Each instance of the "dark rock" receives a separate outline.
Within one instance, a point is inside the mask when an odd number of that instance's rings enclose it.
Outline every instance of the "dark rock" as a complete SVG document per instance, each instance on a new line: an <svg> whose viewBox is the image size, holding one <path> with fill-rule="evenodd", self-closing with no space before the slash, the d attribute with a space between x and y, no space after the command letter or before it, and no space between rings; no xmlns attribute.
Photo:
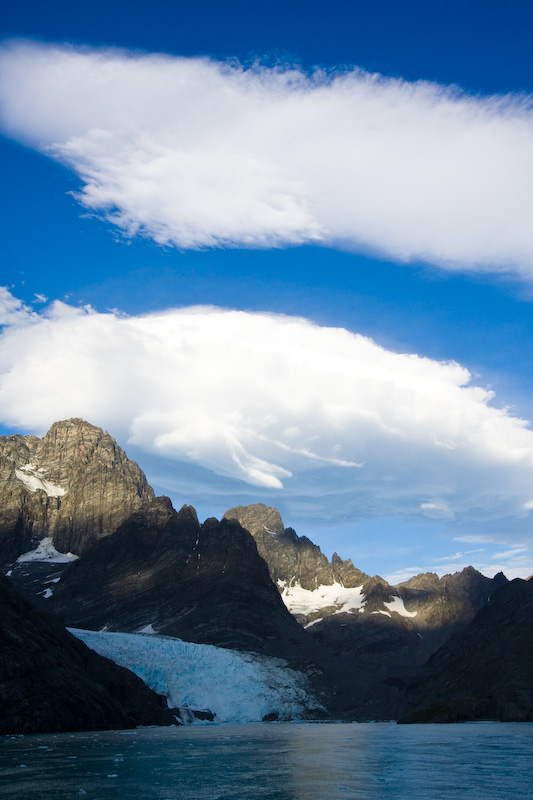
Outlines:
<svg viewBox="0 0 533 800"><path fill-rule="evenodd" d="M515 579L500 588L464 630L454 636L433 655L408 686L407 701L410 712L404 721L451 721L486 718L508 721L533 720L533 582Z"/></svg>
<svg viewBox="0 0 533 800"><path fill-rule="evenodd" d="M211 722L215 721L215 716L212 711L206 710L191 710L195 720L206 721L211 721Z"/></svg>
<svg viewBox="0 0 533 800"><path fill-rule="evenodd" d="M266 564L258 554L254 539L234 520L208 519L203 525L199 524L194 509L185 506L177 514L167 499L159 498L148 507L134 514L113 535L97 541L84 555L65 570L47 605L69 627L136 632L150 624L156 632L190 641L291 657L308 637L286 609L276 588L271 582Z"/></svg>
<svg viewBox="0 0 533 800"><path fill-rule="evenodd" d="M0 612L2 620L0 631L0 734L94 730L134 727L138 725L164 725L175 724L176 720L164 699L148 688L137 676L95 653L66 631L53 617L38 610L16 592L7 579L0 575Z"/></svg>

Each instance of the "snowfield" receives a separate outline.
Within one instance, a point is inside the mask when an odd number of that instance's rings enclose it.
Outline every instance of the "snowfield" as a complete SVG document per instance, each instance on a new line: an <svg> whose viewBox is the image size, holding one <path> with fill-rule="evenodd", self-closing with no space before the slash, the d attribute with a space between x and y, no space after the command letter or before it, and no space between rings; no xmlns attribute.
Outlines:
<svg viewBox="0 0 533 800"><path fill-rule="evenodd" d="M290 586L284 581L278 580L278 586L281 591L281 596L288 610L294 615L308 615L319 612L323 609L336 609L327 615L346 613L365 612L366 599L363 592L364 586L352 588L347 588L336 582L330 585L321 585L313 590L304 589L298 582ZM405 618L411 618L417 616L417 611L409 612L405 607L403 599L393 594L392 601L383 603L388 610L374 611L374 614L378 613L391 617L390 612L394 612ZM308 628L321 621L323 617L310 622L304 627Z"/></svg>
<svg viewBox="0 0 533 800"><path fill-rule="evenodd" d="M283 581L278 581L278 585L282 590L282 598L289 611L293 614L307 615L328 607L336 607L335 613L343 613L356 611L363 612L365 604L365 598L362 592L363 587L347 588L336 582L330 585L321 585L315 590L304 589L299 583L289 586Z"/></svg>
<svg viewBox="0 0 533 800"><path fill-rule="evenodd" d="M67 563L78 559L78 556L69 552L67 553L60 553L53 545L51 537L46 537L40 541L36 549L22 555L17 558L16 563L40 562L59 563Z"/></svg>
<svg viewBox="0 0 533 800"><path fill-rule="evenodd" d="M90 648L134 672L151 688L166 697L170 707L189 708L197 710L209 710L215 714L217 722L240 723L261 721L266 714L276 714L280 720L305 718L312 711L324 710L311 694L306 676L288 668L283 660L206 645L197 644L155 634L131 634L68 629Z"/></svg>
<svg viewBox="0 0 533 800"><path fill-rule="evenodd" d="M65 489L57 485L52 483L44 478L44 469L38 469L32 464L26 464L19 469L15 469L15 475L26 487L29 491L34 492L38 490L44 491L49 497L60 497L67 493Z"/></svg>

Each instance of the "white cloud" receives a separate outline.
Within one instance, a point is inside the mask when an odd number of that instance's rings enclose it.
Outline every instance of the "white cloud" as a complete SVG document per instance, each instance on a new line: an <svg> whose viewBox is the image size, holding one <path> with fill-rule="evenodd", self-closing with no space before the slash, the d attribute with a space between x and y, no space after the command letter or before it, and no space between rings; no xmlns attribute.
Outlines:
<svg viewBox="0 0 533 800"><path fill-rule="evenodd" d="M20 429L43 433L53 421L79 415L109 430L127 450L142 448L164 484L173 485L181 501L218 497L226 508L239 502L267 502L298 511L286 518L298 529L306 518L329 524L397 514L409 519L445 518L450 536L473 521L479 527L517 525L515 537L523 536L529 519L523 505L530 499L533 480L533 431L507 410L494 407L491 393L471 384L469 372L458 364L391 352L365 337L340 329L320 327L302 318L200 307L134 317L55 303L39 313L13 315L0 336L0 421ZM13 297L6 305L20 308Z"/></svg>
<svg viewBox="0 0 533 800"><path fill-rule="evenodd" d="M30 323L36 318L32 310L18 299L13 296L7 287L0 286L0 326L7 325L20 325Z"/></svg>
<svg viewBox="0 0 533 800"><path fill-rule="evenodd" d="M83 180L79 201L112 221L128 235L145 235L160 243L184 248L212 246L277 246L314 241L356 249L371 249L399 261L422 259L450 269L515 271L529 278L533 272L533 233L529 212L533 199L533 115L529 96L478 97L432 83L388 79L358 70L307 75L292 67L246 69L232 63L18 42L4 45L0 52L0 121L3 131L68 164Z"/></svg>

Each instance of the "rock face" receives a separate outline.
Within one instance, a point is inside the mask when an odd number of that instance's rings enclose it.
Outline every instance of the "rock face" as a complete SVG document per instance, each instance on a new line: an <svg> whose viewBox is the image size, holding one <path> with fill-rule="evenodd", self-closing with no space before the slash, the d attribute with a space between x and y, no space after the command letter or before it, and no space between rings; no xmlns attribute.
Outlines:
<svg viewBox="0 0 533 800"><path fill-rule="evenodd" d="M298 536L292 528L285 528L278 510L263 504L254 504L247 506L237 506L225 512L224 519L236 519L255 539L259 553L267 562L272 580L279 585L292 586L297 584L306 590L312 591L323 585L330 585L337 581L346 587L358 587L369 577L353 566L352 561L344 561L335 553L330 563L318 546L304 536Z"/></svg>
<svg viewBox="0 0 533 800"><path fill-rule="evenodd" d="M17 593L6 578L0 574L0 614L2 621L0 628L0 734L94 730L135 727L139 725L167 725L176 723L176 719L163 698L153 692L136 676L95 653L72 636L51 616L39 611Z"/></svg>
<svg viewBox="0 0 533 800"><path fill-rule="evenodd" d="M100 429L80 419L70 419L53 425L44 438L17 435L0 438L0 563L4 565L13 561L20 555L36 546L39 540L49 536L59 551L81 554L96 540L111 534L134 512L153 499L154 494L140 468L130 460L111 437Z"/></svg>
<svg viewBox="0 0 533 800"><path fill-rule="evenodd" d="M496 719L504 721L533 721L533 580L526 581L515 579L500 588L464 630L454 636L434 654L409 685L406 698L411 712L404 722L452 722L470 719Z"/></svg>

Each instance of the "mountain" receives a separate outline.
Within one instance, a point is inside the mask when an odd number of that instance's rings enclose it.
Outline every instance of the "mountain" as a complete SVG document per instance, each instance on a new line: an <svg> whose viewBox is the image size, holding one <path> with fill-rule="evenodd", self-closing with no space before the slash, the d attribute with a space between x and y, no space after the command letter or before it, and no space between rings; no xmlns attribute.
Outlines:
<svg viewBox="0 0 533 800"><path fill-rule="evenodd" d="M260 504L235 507L225 512L224 518L237 520L252 534L287 607L321 647L340 657L365 664L384 680L405 679L454 633L467 625L499 586L507 580L501 573L491 580L470 567L458 573L440 578L434 573L421 574L398 586L392 586L378 576L370 577L355 567L351 561L344 561L335 553L330 561L308 538L299 536L290 528L285 528L278 510Z"/></svg>
<svg viewBox="0 0 533 800"><path fill-rule="evenodd" d="M293 657L310 640L284 605L252 538L236 521L208 519L201 526L193 509L185 506L177 513L168 498L156 498L142 471L104 431L78 418L55 423L43 439L18 435L0 438L0 547L9 576L24 594L71 626L134 632L147 627L192 641Z"/></svg>
<svg viewBox="0 0 533 800"><path fill-rule="evenodd" d="M393 587L379 576L371 577L335 554L330 561L309 539L284 526L278 510L261 504L231 508L220 521L210 518L201 525L193 508L186 505L176 512L168 498L155 496L140 468L130 460L107 433L80 419L56 422L44 438L16 436L0 438L0 549L10 581L30 599L71 627L129 633L156 633L198 643L278 657L310 678L313 692L332 716L359 719L397 718L406 712L404 688L419 668L453 634L465 628L506 579L502 574L490 580L471 568L440 578L430 572Z"/></svg>
<svg viewBox="0 0 533 800"><path fill-rule="evenodd" d="M137 677L127 670L98 655L72 636L51 616L39 610L18 594L6 578L0 574L0 615L2 622L0 629L0 734L114 729L153 724L162 725L176 724L176 717L168 707L164 699L151 690Z"/></svg>
<svg viewBox="0 0 533 800"><path fill-rule="evenodd" d="M225 512L224 519L236 519L255 539L259 553L267 562L272 580L283 588L298 586L307 591L314 591L320 586L338 583L344 587L358 587L369 577L354 567L351 561L342 561L336 553L330 563L318 546L304 536L298 536L292 528L285 528L278 510L263 504L254 504L246 506L237 506ZM304 624L309 619L300 619Z"/></svg>
<svg viewBox="0 0 533 800"><path fill-rule="evenodd" d="M293 669L308 675L319 700L335 715L350 707L367 719L383 715L398 694L395 687L374 686L374 677L365 666L343 660L325 650L307 633L286 607L251 534L236 521L210 519L200 524L193 509L185 505L178 513L167 498L155 498L140 469L129 460L106 433L79 419L56 423L43 441L29 437L34 461L13 458L13 450L22 446L28 437L7 437L4 447L11 447L11 458L4 457L4 493L12 499L4 525L4 552L13 554L5 569L13 582L26 596L70 626L127 632L154 631L193 642L210 644L284 658ZM52 460L43 456L51 449L42 444L51 440L55 450L78 454L81 446L72 447L72 442L92 442L79 469L79 487L71 469L59 474L52 469ZM96 536L88 523L87 502L72 503L89 482L94 517L109 520L107 525L99 524ZM86 536L72 536L65 542L57 533L62 526L65 503L70 494L71 502L68 524L69 530ZM118 512L112 521L113 503L105 488L110 481L118 490ZM113 468L102 469L101 450L117 454ZM15 472L32 471L34 480L29 487ZM72 455L69 463L81 463ZM62 448L60 435L66 439ZM117 529L109 530L118 521Z"/></svg>
<svg viewBox="0 0 533 800"><path fill-rule="evenodd" d="M499 589L465 629L455 635L435 653L407 687L407 702L411 713L402 722L451 722L470 719L498 719L504 721L533 721L533 580L515 579Z"/></svg>
<svg viewBox="0 0 533 800"><path fill-rule="evenodd" d="M81 419L71 419L53 424L45 437L13 435L0 437L0 562L4 566L29 550L45 537L50 537L55 547L63 554L71 551L79 555L87 550L93 542L112 533L135 511L154 499L154 494L143 473L135 462L129 460L109 434Z"/></svg>

